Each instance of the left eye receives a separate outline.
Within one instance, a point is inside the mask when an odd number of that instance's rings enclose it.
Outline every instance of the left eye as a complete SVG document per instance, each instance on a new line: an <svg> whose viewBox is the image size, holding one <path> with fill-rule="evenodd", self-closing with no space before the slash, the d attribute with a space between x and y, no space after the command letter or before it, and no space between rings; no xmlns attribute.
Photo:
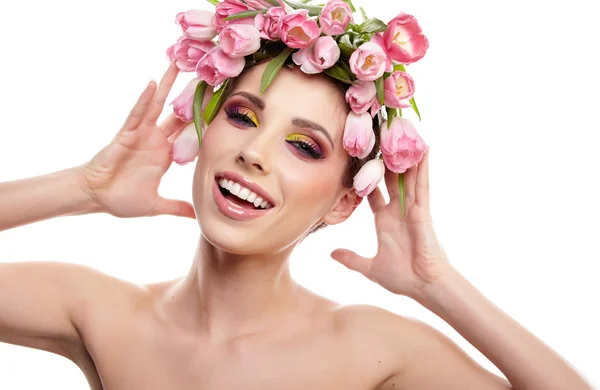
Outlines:
<svg viewBox="0 0 600 390"><path fill-rule="evenodd" d="M313 144L312 140L308 139L306 141L296 135L285 141L293 145L299 150L299 152L308 157L315 159L320 159L324 157L322 152L317 144Z"/></svg>
<svg viewBox="0 0 600 390"><path fill-rule="evenodd" d="M240 124L245 125L252 127L257 127L257 123L253 120L252 116L255 115L250 111L239 106L235 106L230 108L225 108L224 110L229 118L234 121Z"/></svg>

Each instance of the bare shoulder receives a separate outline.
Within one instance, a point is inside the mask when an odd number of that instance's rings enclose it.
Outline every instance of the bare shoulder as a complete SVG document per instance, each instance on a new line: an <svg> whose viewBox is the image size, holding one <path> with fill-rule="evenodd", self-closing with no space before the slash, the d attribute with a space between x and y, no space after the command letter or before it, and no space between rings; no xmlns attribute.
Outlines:
<svg viewBox="0 0 600 390"><path fill-rule="evenodd" d="M340 320L353 337L360 340L371 349L378 350L390 359L389 375L376 389L383 390L401 388L434 389L443 388L475 388L506 389L511 388L507 381L484 369L447 336L430 325L416 319L396 314L382 308L366 305L353 305L339 308ZM436 375L432 376L433 371Z"/></svg>

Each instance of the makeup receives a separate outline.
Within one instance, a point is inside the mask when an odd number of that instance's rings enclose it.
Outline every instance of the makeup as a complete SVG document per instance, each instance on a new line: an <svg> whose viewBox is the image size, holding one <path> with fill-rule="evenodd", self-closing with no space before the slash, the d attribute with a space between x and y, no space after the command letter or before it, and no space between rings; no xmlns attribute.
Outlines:
<svg viewBox="0 0 600 390"><path fill-rule="evenodd" d="M224 108L228 117L233 121L241 125L253 127L258 127L259 123L258 119L256 115L252 110L247 107L237 104L233 104Z"/></svg>
<svg viewBox="0 0 600 390"><path fill-rule="evenodd" d="M299 152L308 157L315 159L320 159L324 158L323 152L317 143L309 137L302 134L293 133L286 137L286 142L287 142L295 146L299 151Z"/></svg>

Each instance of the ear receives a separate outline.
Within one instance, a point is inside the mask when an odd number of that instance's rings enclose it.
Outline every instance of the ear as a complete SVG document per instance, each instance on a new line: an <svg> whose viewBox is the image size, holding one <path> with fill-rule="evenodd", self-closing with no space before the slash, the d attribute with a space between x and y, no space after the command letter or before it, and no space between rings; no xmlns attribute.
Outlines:
<svg viewBox="0 0 600 390"><path fill-rule="evenodd" d="M363 198L357 195L354 189L351 189L346 192L338 201L327 214L324 215L322 219L327 225L334 225L340 223L344 221L349 217L362 201Z"/></svg>

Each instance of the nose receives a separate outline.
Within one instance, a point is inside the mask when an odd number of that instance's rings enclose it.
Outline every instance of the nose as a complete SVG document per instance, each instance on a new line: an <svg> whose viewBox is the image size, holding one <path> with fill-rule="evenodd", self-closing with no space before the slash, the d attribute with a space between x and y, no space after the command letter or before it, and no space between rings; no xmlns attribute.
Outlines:
<svg viewBox="0 0 600 390"><path fill-rule="evenodd" d="M249 146L242 149L238 154L236 161L238 164L246 166L250 170L264 175L271 172L271 167L264 157L262 153L257 151L258 150Z"/></svg>

